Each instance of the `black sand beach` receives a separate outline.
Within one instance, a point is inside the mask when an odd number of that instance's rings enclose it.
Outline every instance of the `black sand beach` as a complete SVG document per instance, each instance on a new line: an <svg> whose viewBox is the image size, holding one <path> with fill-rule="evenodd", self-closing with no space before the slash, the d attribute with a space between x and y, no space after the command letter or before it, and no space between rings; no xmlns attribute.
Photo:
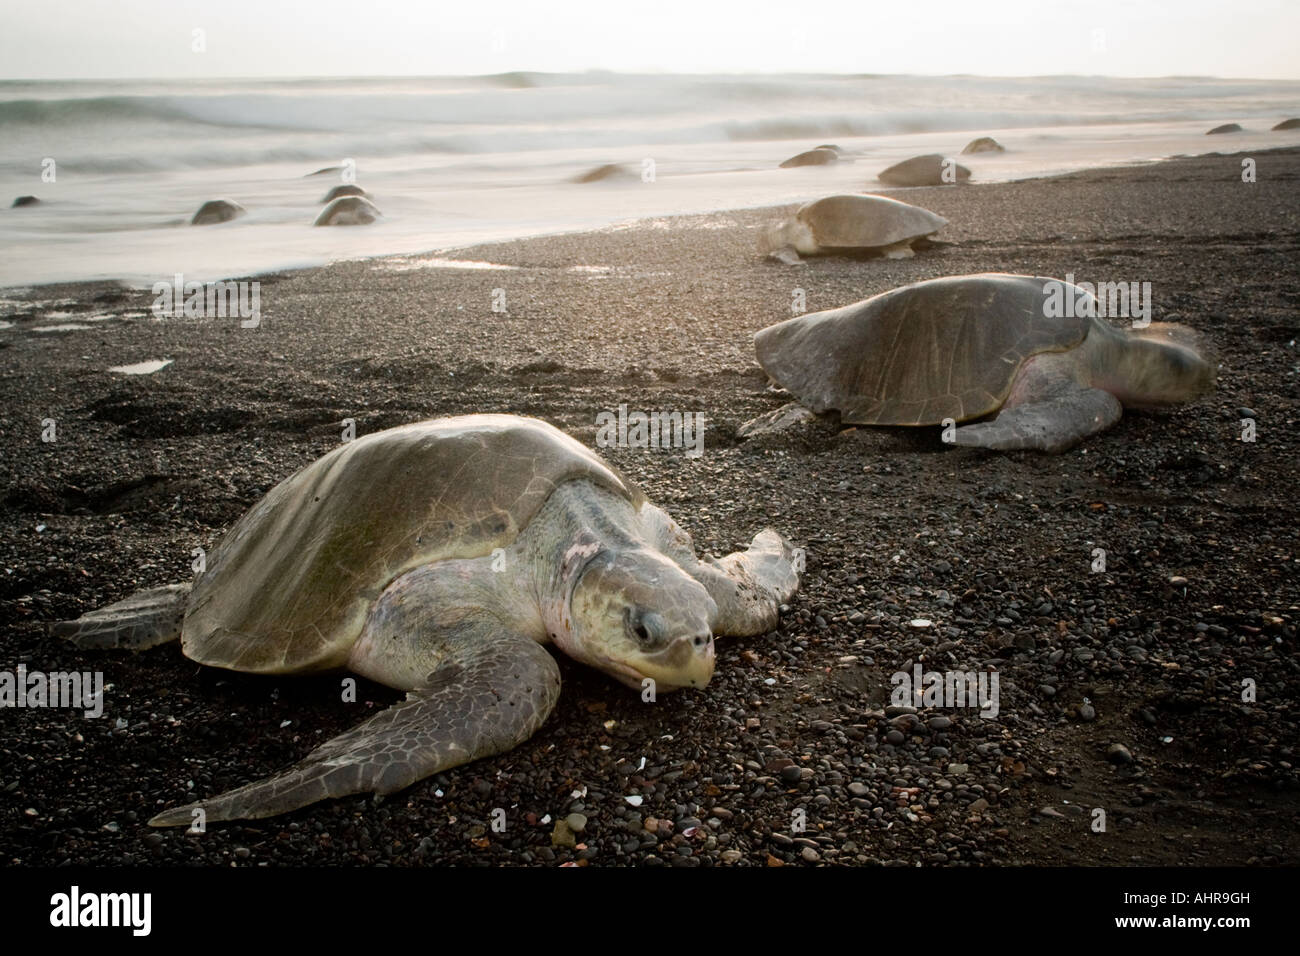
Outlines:
<svg viewBox="0 0 1300 956"><path fill-rule="evenodd" d="M892 191L951 220L934 247L907 260L827 258L792 267L763 260L754 249L773 209L695 216L460 250L448 256L514 266L513 271L417 268L420 260L359 261L260 278L262 321L114 318L70 333L33 334L41 314L10 306L1 340L2 529L0 669L102 670L109 686L100 720L66 710L8 710L0 721L0 858L11 864L675 864L1295 864L1300 856L1296 752L1300 672L1293 655L1300 601L1297 523L1300 149L1257 154L1258 182L1241 182L1241 156L1213 156L1017 183ZM141 588L188 579L190 559L277 482L336 445L347 417L361 434L428 417L488 410L538 416L592 445L598 412L628 408L704 412L709 424L700 459L674 451L602 450L714 555L733 551L768 524L808 549L808 573L777 633L719 644L719 670L707 691L663 695L655 704L563 658L564 695L544 729L516 751L442 774L386 799L348 798L263 821L213 825L202 837L146 827L154 812L273 773L400 694L362 681L359 704L339 704L339 678L266 678L200 669L171 645L136 655L80 652L49 637L48 626ZM838 306L920 279L986 270L1153 283L1155 318L1195 327L1221 362L1217 394L1166 414L1126 413L1119 425L1060 457L947 450L935 431L814 428L800 435L736 442L737 425L788 400L767 389L750 343L754 331L789 316L793 289L805 289L809 312ZM886 715L891 673L923 668L998 669L1002 686L999 718L949 711ZM147 312L154 296L102 283L28 291L72 314ZM588 818L577 848L551 847L552 822L576 810ZM175 362L152 376L114 376L107 367L153 359ZM1257 413L1258 441L1240 442L1241 407ZM506 809L506 833L489 830L493 808ZM1107 550L1107 570L1091 573L1093 549ZM41 442L43 419L55 419L57 441ZM493 289L505 289L506 313L492 312ZM1242 702L1245 678L1257 685L1257 701Z"/></svg>

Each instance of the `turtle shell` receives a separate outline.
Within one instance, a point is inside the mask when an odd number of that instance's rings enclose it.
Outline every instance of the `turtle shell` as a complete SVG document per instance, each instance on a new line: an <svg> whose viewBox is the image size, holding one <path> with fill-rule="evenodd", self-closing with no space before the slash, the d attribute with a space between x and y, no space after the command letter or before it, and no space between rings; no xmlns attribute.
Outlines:
<svg viewBox="0 0 1300 956"><path fill-rule="evenodd" d="M878 174L878 179L883 183L898 186L929 186L946 184L943 176L946 157L941 154L927 154L908 159L893 165ZM963 182L969 179L971 175L969 168L954 163L955 182Z"/></svg>
<svg viewBox="0 0 1300 956"><path fill-rule="evenodd" d="M1047 278L999 274L983 274L935 279L912 284L839 309L805 315L765 328L754 336L758 360L768 375L814 411L840 410L843 423L914 426L939 424L946 418L963 421L991 413L1002 405L1023 362L1037 353L1072 349L1086 338L1092 319L1085 317L1047 317L1045 307Z"/></svg>
<svg viewBox="0 0 1300 956"><path fill-rule="evenodd" d="M948 223L946 219L925 209L887 197L868 195L845 194L828 197L806 204L797 211L796 217L808 227L818 247L823 249L838 248L879 248L933 234Z"/></svg>
<svg viewBox="0 0 1300 956"><path fill-rule="evenodd" d="M183 653L197 662L246 672L281 673L321 670L342 666L360 633L372 604L392 580L411 569L442 560L478 558L510 545L529 523L555 487L572 479L587 479L640 505L640 490L582 444L540 420L504 415L472 415L424 421L367 435L340 446L281 482L234 524L209 556L206 570L194 583L182 631Z"/></svg>

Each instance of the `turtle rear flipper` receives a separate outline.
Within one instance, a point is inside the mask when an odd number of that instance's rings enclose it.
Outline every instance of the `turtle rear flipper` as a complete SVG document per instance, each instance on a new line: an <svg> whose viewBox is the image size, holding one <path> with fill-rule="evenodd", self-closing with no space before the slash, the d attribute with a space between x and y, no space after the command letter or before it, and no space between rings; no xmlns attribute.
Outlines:
<svg viewBox="0 0 1300 956"><path fill-rule="evenodd" d="M393 793L438 772L512 749L533 735L553 710L560 690L559 668L550 654L530 637L508 632L484 633L486 626L470 639L458 640L442 658L426 684L410 692L406 698L312 751L304 760L281 773L194 804L164 811L148 822L155 827L190 825L196 809L203 809L205 822L270 817L326 799L367 792Z"/></svg>
<svg viewBox="0 0 1300 956"><path fill-rule="evenodd" d="M1063 387L1051 396L1043 399L1005 407L993 420L960 427L955 430L955 444L980 447L996 450L1032 449L1055 453L1066 451L1088 436L1112 427L1122 416L1122 406L1118 399L1104 390L1079 386Z"/></svg>
<svg viewBox="0 0 1300 956"><path fill-rule="evenodd" d="M187 583L166 586L139 592L125 599L90 612L75 620L58 622L54 626L54 634L84 648L104 648L142 650L175 640L180 637L191 585Z"/></svg>

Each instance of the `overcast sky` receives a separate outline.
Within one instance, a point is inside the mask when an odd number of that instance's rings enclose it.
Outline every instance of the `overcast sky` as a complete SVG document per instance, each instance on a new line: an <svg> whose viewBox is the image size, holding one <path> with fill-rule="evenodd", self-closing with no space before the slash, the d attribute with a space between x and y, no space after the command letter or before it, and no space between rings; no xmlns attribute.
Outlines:
<svg viewBox="0 0 1300 956"><path fill-rule="evenodd" d="M1300 0L216 0L0 0L0 76L7 78L314 76L475 74L520 70L567 71L594 69L670 72L830 72L1019 75L1070 73L1129 76L1212 75L1231 77L1300 78ZM195 29L203 30L204 52L193 51Z"/></svg>

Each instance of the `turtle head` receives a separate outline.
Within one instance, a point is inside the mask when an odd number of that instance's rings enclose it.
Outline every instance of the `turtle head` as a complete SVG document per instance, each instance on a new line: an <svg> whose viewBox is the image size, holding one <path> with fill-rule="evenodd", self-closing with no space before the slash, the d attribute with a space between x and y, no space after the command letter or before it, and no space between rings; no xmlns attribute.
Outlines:
<svg viewBox="0 0 1300 956"><path fill-rule="evenodd" d="M788 246L793 247L798 253L811 254L817 250L817 245L811 230L805 222L796 215L788 220L772 225L759 234L758 249L760 254L767 255Z"/></svg>
<svg viewBox="0 0 1300 956"><path fill-rule="evenodd" d="M560 625L551 628L557 644L568 655L605 672L632 688L641 689L646 678L653 679L657 691L706 686L714 670L714 649L711 623L718 609L704 587L663 554L642 547L606 547L594 542L576 548L583 558L566 577L567 613Z"/></svg>
<svg viewBox="0 0 1300 956"><path fill-rule="evenodd" d="M1121 379L1116 389L1108 389L1127 406L1139 408L1159 407L1192 401L1211 393L1215 386L1215 366L1198 351L1198 343L1193 332L1185 327L1170 323L1153 323L1128 337L1127 347L1121 363Z"/></svg>

